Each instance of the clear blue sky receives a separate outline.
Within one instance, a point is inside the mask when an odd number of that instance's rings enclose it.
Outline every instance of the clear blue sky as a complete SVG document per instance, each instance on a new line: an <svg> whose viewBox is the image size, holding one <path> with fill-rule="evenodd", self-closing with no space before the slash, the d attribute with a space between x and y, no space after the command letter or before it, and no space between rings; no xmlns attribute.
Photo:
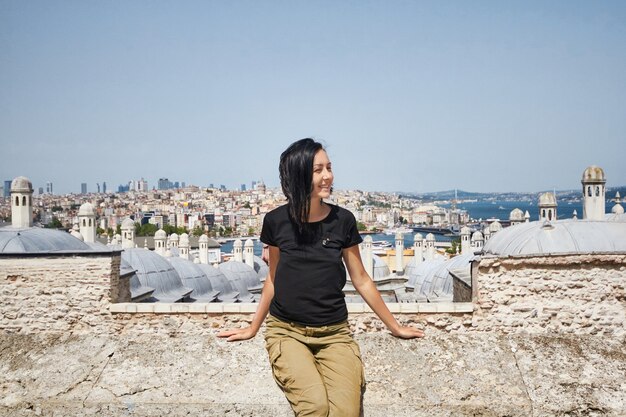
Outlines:
<svg viewBox="0 0 626 417"><path fill-rule="evenodd" d="M94 192L96 182L106 181L109 189L133 179L146 178L151 188L160 176L199 185L224 184L231 188L261 178L270 186L278 186L278 159L281 151L295 139L312 136L326 143L335 168L336 188L390 191L434 191L456 188L471 191L530 191L579 187L581 173L591 163L605 168L609 186L626 184L626 2L622 1L194 1L0 1L0 180L26 174L37 188L52 180L56 192L79 192L82 181Z"/></svg>

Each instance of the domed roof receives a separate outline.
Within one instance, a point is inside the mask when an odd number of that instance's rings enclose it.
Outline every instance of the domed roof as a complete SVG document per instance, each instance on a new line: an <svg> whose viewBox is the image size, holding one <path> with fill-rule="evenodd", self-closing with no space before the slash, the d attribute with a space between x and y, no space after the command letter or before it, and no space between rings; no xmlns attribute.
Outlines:
<svg viewBox="0 0 626 417"><path fill-rule="evenodd" d="M176 233L172 233L170 236L170 240L173 241L179 241L179 235Z"/></svg>
<svg viewBox="0 0 626 417"><path fill-rule="evenodd" d="M175 269L166 259L154 252L141 248L130 248L122 251L122 258L128 262L137 272L137 276L141 285L155 289L153 296L157 301L166 302L175 302L180 301L191 293L192 289L184 286L181 278Z"/></svg>
<svg viewBox="0 0 626 417"><path fill-rule="evenodd" d="M166 233L163 229L160 229L156 231L154 237L156 239L165 239L167 238L167 234Z"/></svg>
<svg viewBox="0 0 626 417"><path fill-rule="evenodd" d="M423 235L420 233L416 233L414 236L414 241L418 240L422 240L423 239Z"/></svg>
<svg viewBox="0 0 626 417"><path fill-rule="evenodd" d="M472 241L483 240L484 240L484 236L483 235L480 231L477 231L472 234L471 239Z"/></svg>
<svg viewBox="0 0 626 417"><path fill-rule="evenodd" d="M78 216L94 216L95 214L94 206L91 203L87 202L80 206L78 213Z"/></svg>
<svg viewBox="0 0 626 417"><path fill-rule="evenodd" d="M4 227L0 229L0 253L6 254L13 253L19 254L34 253L62 253L85 252L92 251L91 247L69 233L60 230L39 228L34 227L30 228L22 228ZM111 249L104 249L97 252L107 251Z"/></svg>
<svg viewBox="0 0 626 417"><path fill-rule="evenodd" d="M489 225L489 231L492 233L496 233L502 230L502 226L500 222L497 220L496 220Z"/></svg>
<svg viewBox="0 0 626 417"><path fill-rule="evenodd" d="M613 253L626 253L626 222L616 222L567 219L547 223L538 221L521 224L504 230L496 235L487 242L483 250L484 253L499 256L539 256L553 254L570 254Z"/></svg>
<svg viewBox="0 0 626 417"><path fill-rule="evenodd" d="M539 198L539 206L557 206L557 203L555 195L551 192L548 192L541 194Z"/></svg>
<svg viewBox="0 0 626 417"><path fill-rule="evenodd" d="M429 302L436 301L452 301L453 285L453 278L449 271L468 267L471 261L476 256L472 253L468 253L445 260L439 259L431 261L425 261L409 275L409 280L406 285L408 288L414 288L414 292L425 295Z"/></svg>
<svg viewBox="0 0 626 417"><path fill-rule="evenodd" d="M429 241L434 241L436 240L434 234L430 233L429 232L426 236L426 240Z"/></svg>
<svg viewBox="0 0 626 417"><path fill-rule="evenodd" d="M465 226L461 228L460 233L462 235L467 235L471 234L471 229L469 227Z"/></svg>
<svg viewBox="0 0 626 417"><path fill-rule="evenodd" d="M11 185L10 191L13 192L32 192L33 190L31 181L26 177L22 176L18 176L12 180Z"/></svg>
<svg viewBox="0 0 626 417"><path fill-rule="evenodd" d="M602 182L602 183L606 182L605 175L603 169L597 166L593 165L585 169L582 176L582 183L589 182Z"/></svg>
<svg viewBox="0 0 626 417"><path fill-rule="evenodd" d="M624 213L624 209L622 205L618 203L619 204L616 204L612 207L611 212L615 214L622 214Z"/></svg>
<svg viewBox="0 0 626 417"><path fill-rule="evenodd" d="M509 216L509 220L514 221L523 221L524 219L524 213L521 209L517 208L516 208L511 211Z"/></svg>
<svg viewBox="0 0 626 417"><path fill-rule="evenodd" d="M209 239L207 235L204 234L200 236L198 240L200 244L201 243L204 243L209 242Z"/></svg>
<svg viewBox="0 0 626 417"><path fill-rule="evenodd" d="M178 257L166 258L178 273L182 280L184 286L194 289L190 296L194 301L207 302L211 302L215 300L219 292L214 289L213 288L210 281L198 264L196 264L189 260Z"/></svg>
<svg viewBox="0 0 626 417"><path fill-rule="evenodd" d="M241 288L238 282L244 283L246 290L250 291L262 288L262 285L256 270L243 262L240 262L233 260L219 264L219 269L240 291L240 296L243 295Z"/></svg>
<svg viewBox="0 0 626 417"><path fill-rule="evenodd" d="M219 292L217 296L217 301L228 302L235 302L239 301L238 297L239 293L232 284L220 270L219 268L206 264L198 264L197 266L201 269L210 282L213 289ZM253 299L253 296L246 290L249 299Z"/></svg>
<svg viewBox="0 0 626 417"><path fill-rule="evenodd" d="M179 246L189 246L189 235L186 233L184 233L180 235L179 244Z"/></svg>
<svg viewBox="0 0 626 417"><path fill-rule="evenodd" d="M122 223L121 225L121 229L127 230L136 228L135 227L135 224L133 220L130 218L125 218Z"/></svg>

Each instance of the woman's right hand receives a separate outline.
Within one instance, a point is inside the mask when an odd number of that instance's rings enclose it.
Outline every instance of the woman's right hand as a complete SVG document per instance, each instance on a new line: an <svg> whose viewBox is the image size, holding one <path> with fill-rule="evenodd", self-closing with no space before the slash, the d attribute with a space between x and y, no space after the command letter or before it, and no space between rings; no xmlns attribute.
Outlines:
<svg viewBox="0 0 626 417"><path fill-rule="evenodd" d="M226 340L229 342L235 341L246 340L253 338L257 333L250 327L246 327L244 328L226 330L221 332L216 336L223 338L227 338Z"/></svg>

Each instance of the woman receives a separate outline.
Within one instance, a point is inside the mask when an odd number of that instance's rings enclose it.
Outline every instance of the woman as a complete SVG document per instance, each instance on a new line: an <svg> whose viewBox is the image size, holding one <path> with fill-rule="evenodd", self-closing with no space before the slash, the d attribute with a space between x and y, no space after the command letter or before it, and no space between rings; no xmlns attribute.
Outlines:
<svg viewBox="0 0 626 417"><path fill-rule="evenodd" d="M264 220L260 241L269 246L269 274L265 281L259 306L249 327L221 332L218 336L227 337L229 341L250 339L255 336L269 312L266 327L265 341L275 380L283 391L297 416L358 416L364 380L363 369L358 346L351 336L347 320L347 309L342 289L346 281L345 263L355 288L395 337L404 338L423 337L423 331L410 327L400 326L389 311L363 266L358 247L362 240L358 232L354 216L347 210L323 201L330 196L334 179L329 158L321 144L307 138L295 142L281 155L279 170L282 189L289 203L268 213Z"/></svg>

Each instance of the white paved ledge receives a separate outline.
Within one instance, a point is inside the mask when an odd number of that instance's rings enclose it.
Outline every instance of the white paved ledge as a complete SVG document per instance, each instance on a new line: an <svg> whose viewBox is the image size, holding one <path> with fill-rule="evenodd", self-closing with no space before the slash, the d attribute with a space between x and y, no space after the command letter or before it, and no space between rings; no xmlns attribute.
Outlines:
<svg viewBox="0 0 626 417"><path fill-rule="evenodd" d="M251 314L255 312L258 304L254 303L116 303L110 305L110 312L114 314L238 314ZM455 303L451 302L444 302L440 303L386 303L392 313L397 314L440 313L473 313L473 304L470 302ZM371 313L372 311L368 305L363 303L347 303L348 313Z"/></svg>

